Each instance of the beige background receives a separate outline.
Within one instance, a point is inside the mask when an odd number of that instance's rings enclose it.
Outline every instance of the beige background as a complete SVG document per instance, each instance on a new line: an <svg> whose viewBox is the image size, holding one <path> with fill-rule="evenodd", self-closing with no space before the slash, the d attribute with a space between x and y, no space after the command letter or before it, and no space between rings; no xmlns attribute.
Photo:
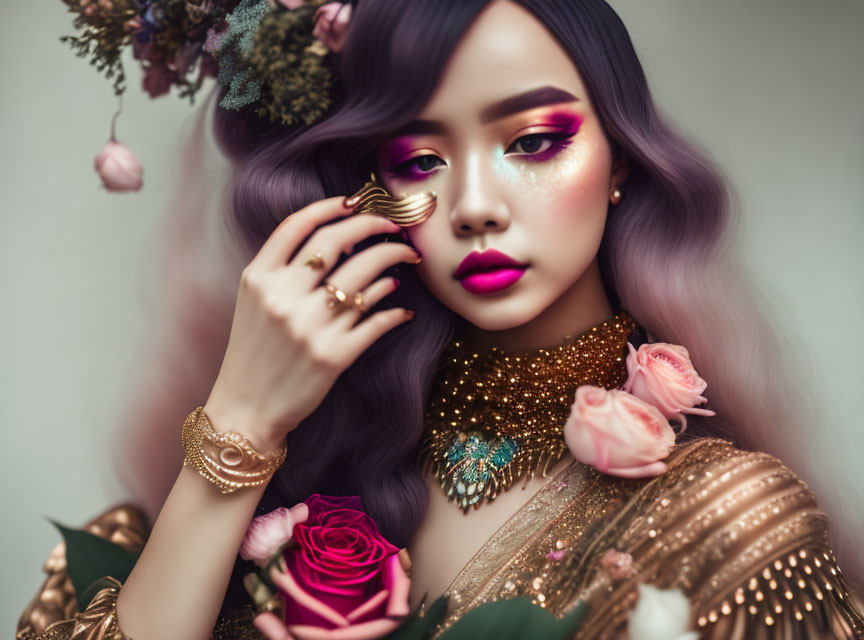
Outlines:
<svg viewBox="0 0 864 640"><path fill-rule="evenodd" d="M0 583L0 633L10 634L20 612L41 583L40 566L59 538L45 516L76 526L122 496L105 460L105 437L119 422L123 396L141 357L141 346L161 314L145 286L155 251L155 231L175 185L177 142L194 115L188 104L172 96L151 102L139 89L140 73L127 57L130 86L117 136L132 147L146 168L144 191L133 195L109 195L99 188L91 159L106 141L116 103L108 82L57 40L72 31L71 16L60 1L2 2L0 28L2 143L0 147L0 302L0 422L3 426L5 459L0 468L4 517L0 542L4 566ZM838 449L832 467L849 466L859 487L864 479L859 458L864 440L859 424L864 300L864 215L861 188L864 165L864 37L864 4L858 0L651 0L617 0L612 3L630 28L658 100L682 127L706 145L735 182L745 205L746 250L786 323L813 355L811 377L830 410L813 437L844 433L852 446ZM215 188L225 176L217 157L209 170Z"/></svg>

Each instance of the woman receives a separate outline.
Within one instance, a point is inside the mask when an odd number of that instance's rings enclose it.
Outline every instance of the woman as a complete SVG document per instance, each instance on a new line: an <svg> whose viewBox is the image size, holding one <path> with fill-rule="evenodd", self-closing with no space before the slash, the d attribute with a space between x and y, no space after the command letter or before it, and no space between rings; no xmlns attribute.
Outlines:
<svg viewBox="0 0 864 640"><path fill-rule="evenodd" d="M826 537L826 522L807 487L775 459L705 437L679 444L656 477L624 480L575 461L562 442L561 384L615 387L624 382L627 345L662 341L685 345L709 384L709 404L718 415L690 415L687 435L726 437L747 448L770 450L773 438L796 422L794 409L773 377L746 371L743 361L773 362L776 355L724 246L729 223L726 186L709 163L665 124L656 112L631 43L617 15L602 1L511 0L434 2L361 0L351 21L339 64L345 100L333 114L306 130L283 133L246 114L217 111L217 136L236 163L234 223L253 256L244 270L224 359L203 411L217 430L241 433L261 452L275 451L287 437L287 461L266 483L225 496L184 465L159 513L137 564L116 597L116 615L128 637L208 638L253 634L237 553L253 515L303 501L311 492L358 496L388 541L411 552L412 602L447 591L451 597L444 628L486 600L524 596L560 616L584 600L589 608L579 637L617 637L626 631L634 583L681 589L690 601L693 625L703 637L860 637L864 629L861 607L840 576ZM505 486L472 503L441 457L474 426L450 419L455 415L509 420L507 393L525 390L531 365L548 366L549 380L515 431L487 429L489 439L512 437L518 451L539 444L533 459ZM375 214L350 212L342 197L355 192L372 171L392 194L436 192L435 210L417 225L403 227ZM458 385L491 388L490 372L511 374L480 405ZM327 282L343 292L360 292L369 314L359 305L331 305ZM608 551L626 558L624 574L602 569ZM483 276L490 264L472 262L475 250L500 268L502 257L517 263ZM592 364L555 359L576 344ZM433 473L422 474L415 457L422 443ZM526 357L503 360L492 348Z"/></svg>

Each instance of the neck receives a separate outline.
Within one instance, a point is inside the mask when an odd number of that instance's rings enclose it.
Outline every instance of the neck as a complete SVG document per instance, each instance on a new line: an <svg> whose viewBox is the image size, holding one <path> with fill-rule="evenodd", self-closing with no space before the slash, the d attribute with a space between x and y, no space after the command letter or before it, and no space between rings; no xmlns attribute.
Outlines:
<svg viewBox="0 0 864 640"><path fill-rule="evenodd" d="M464 330L463 341L470 349L485 350L494 346L512 353L527 352L560 344L570 336L575 336L604 321L614 314L603 284L596 256L581 277L539 315L525 324L505 330L490 331L468 324Z"/></svg>

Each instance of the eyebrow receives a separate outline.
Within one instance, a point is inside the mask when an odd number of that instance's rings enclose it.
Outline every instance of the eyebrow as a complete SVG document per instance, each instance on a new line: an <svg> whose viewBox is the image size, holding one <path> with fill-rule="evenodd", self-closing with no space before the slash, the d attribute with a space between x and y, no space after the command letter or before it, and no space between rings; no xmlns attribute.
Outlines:
<svg viewBox="0 0 864 640"><path fill-rule="evenodd" d="M578 101L577 97L562 89L552 86L545 86L515 95L486 106L480 113L480 122L484 125L511 115L533 108L555 104ZM447 126L441 121L415 119L400 128L387 137L392 138L410 135L442 135L447 133Z"/></svg>

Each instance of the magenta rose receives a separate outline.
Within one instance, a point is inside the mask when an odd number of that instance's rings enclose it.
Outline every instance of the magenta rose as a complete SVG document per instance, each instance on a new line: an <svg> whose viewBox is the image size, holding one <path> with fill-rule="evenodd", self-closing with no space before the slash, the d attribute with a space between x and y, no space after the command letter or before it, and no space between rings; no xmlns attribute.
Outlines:
<svg viewBox="0 0 864 640"><path fill-rule="evenodd" d="M383 537L371 517L363 511L358 497L333 497L314 494L305 501L309 514L305 522L296 522L293 527L293 542L283 552L283 571L273 567L269 576L285 598L285 617L280 621L272 612L256 616L255 626L269 638L325 638L331 636L342 638L378 638L394 630L409 613L408 596L410 581L406 575L407 552L402 552Z"/></svg>

